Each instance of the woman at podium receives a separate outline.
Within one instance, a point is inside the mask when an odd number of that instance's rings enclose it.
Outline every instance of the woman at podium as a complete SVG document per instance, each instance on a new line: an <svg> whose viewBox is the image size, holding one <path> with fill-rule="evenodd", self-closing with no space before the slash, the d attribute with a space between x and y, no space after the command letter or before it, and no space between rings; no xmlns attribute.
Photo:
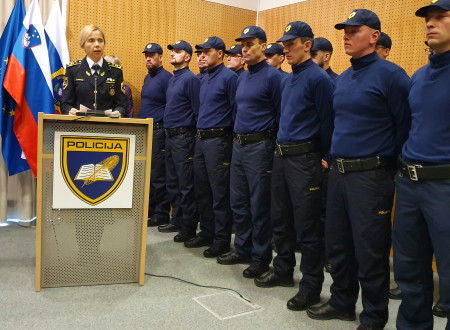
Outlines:
<svg viewBox="0 0 450 330"><path fill-rule="evenodd" d="M121 117L125 116L126 103L125 92L123 85L123 74L121 66L107 62L103 57L106 42L104 33L99 27L92 25L87 25L81 30L79 39L80 47L87 53L84 59L72 62L67 65L63 83L62 110L63 114L75 115L79 112L87 112L93 115L102 115L114 117Z"/></svg>

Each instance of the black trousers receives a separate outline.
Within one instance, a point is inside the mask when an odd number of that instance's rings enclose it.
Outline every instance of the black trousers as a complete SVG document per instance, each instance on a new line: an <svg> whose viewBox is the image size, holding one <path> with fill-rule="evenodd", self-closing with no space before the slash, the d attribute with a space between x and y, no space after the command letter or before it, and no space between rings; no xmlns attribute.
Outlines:
<svg viewBox="0 0 450 330"><path fill-rule="evenodd" d="M360 316L360 322L364 325L383 328L388 321L388 296L390 276L389 271L389 255L391 244L391 214L394 192L393 169L382 168L366 171L341 174L333 164L330 169L328 190L327 215L325 227L326 251L327 260L331 264L333 269L331 273L333 280L330 303L335 308L342 311L354 311L359 291L361 285L363 310Z"/></svg>
<svg viewBox="0 0 450 330"><path fill-rule="evenodd" d="M321 236L320 212L321 198L321 159L318 153L310 153L293 156L281 156L276 153L274 158L271 185L271 219L273 236L277 251L277 255L274 259L273 263L276 274L281 277L292 277L296 262L295 256L296 240L300 245L302 256L300 266L300 270L303 276L300 282L300 290L306 293L320 294L324 278L323 269L323 240Z"/></svg>

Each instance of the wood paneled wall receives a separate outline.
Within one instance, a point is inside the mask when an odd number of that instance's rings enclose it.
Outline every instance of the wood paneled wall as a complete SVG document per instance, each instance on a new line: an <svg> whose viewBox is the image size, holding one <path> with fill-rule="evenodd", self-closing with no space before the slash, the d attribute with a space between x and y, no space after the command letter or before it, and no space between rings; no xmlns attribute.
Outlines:
<svg viewBox="0 0 450 330"><path fill-rule="evenodd" d="M331 67L335 72L340 73L350 66L349 56L345 54L342 40L343 32L335 29L334 25L346 20L348 16L354 9L363 8L374 11L379 17L381 21L382 31L386 33L391 37L393 44L390 55L388 59L404 68L409 75L413 73L419 68L427 63L427 57L425 53L425 47L424 19L414 16L415 11L421 7L429 4L429 0L312 0L261 12L259 18L260 25L266 32L270 42L274 42L281 36L286 25L290 22L299 20L308 23L311 27L316 37L325 37L333 43L334 51L331 61ZM289 66L285 63L283 68L287 71L291 71Z"/></svg>
<svg viewBox="0 0 450 330"><path fill-rule="evenodd" d="M171 72L174 68L170 65L167 45L181 39L188 41L194 48L195 44L202 43L207 36L218 36L222 38L228 47L235 43L234 39L240 36L241 30L246 26L256 23L256 12L236 8L199 0L164 0L142 1L113 0L91 1L69 0L67 39L72 62L85 56L84 50L79 47L79 33L82 27L89 24L94 24L102 28L106 36L106 48L105 55L112 54L118 56L124 69L124 76L125 82L132 89L135 113L140 109L140 93L143 81L147 72L142 51L147 43L152 42L160 44L164 50L164 67ZM194 73L198 73L195 53L190 68Z"/></svg>

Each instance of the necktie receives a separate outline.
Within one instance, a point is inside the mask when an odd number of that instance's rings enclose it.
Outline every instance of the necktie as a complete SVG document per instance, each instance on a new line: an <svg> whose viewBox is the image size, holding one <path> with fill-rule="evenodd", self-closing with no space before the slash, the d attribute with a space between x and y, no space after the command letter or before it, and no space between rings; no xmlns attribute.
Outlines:
<svg viewBox="0 0 450 330"><path fill-rule="evenodd" d="M97 63L93 65L92 68L94 71L94 76L98 76L100 69L100 67Z"/></svg>

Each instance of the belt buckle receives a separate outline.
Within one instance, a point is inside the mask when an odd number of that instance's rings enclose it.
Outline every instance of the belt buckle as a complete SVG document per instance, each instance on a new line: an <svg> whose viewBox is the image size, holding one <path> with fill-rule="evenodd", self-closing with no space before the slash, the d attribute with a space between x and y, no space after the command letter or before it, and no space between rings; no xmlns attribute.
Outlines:
<svg viewBox="0 0 450 330"><path fill-rule="evenodd" d="M202 139L200 138L202 138L200 130L197 130L197 134L196 134L198 138Z"/></svg>
<svg viewBox="0 0 450 330"><path fill-rule="evenodd" d="M344 162L343 164L344 159L342 158L337 158L336 160L338 169L340 173L344 174L345 173Z"/></svg>
<svg viewBox="0 0 450 330"><path fill-rule="evenodd" d="M239 144L242 145L241 135L240 134L236 134L236 138Z"/></svg>
<svg viewBox="0 0 450 330"><path fill-rule="evenodd" d="M417 168L418 167L422 167L419 165L407 165L407 167L410 179L413 181L418 181Z"/></svg>
<svg viewBox="0 0 450 330"><path fill-rule="evenodd" d="M282 150L281 145L277 143L276 146L277 150L282 157L283 155L283 154Z"/></svg>

